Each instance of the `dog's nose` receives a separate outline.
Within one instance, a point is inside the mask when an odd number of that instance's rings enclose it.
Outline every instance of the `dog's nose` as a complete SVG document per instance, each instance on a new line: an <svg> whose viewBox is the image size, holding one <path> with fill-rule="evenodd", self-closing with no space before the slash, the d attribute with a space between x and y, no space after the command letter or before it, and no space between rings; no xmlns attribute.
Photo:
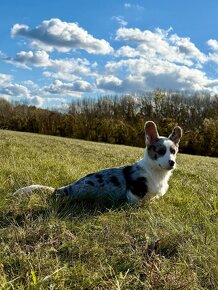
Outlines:
<svg viewBox="0 0 218 290"><path fill-rule="evenodd" d="M175 162L173 160L169 160L169 164L172 168L174 166Z"/></svg>

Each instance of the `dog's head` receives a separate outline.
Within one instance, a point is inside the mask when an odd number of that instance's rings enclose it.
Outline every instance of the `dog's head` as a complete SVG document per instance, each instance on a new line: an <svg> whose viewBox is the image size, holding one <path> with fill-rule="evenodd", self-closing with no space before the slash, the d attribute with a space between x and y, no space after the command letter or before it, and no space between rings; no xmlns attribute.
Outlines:
<svg viewBox="0 0 218 290"><path fill-rule="evenodd" d="M173 129L172 133L170 134L168 138L166 137L159 136L157 129L157 127L155 123L151 121L149 121L145 123L145 138L147 150L148 157L151 159L155 167L164 170L171 170L175 168L176 166L176 155L178 151L178 148L179 142L182 136L182 131L181 127L177 126Z"/></svg>

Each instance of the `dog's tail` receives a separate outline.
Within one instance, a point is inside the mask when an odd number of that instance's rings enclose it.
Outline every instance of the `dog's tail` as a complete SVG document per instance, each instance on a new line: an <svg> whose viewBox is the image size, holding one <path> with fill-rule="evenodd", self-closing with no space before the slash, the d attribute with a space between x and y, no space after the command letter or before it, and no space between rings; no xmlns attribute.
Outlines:
<svg viewBox="0 0 218 290"><path fill-rule="evenodd" d="M28 193L26 194L30 193L35 190L48 190L52 192L53 191L55 191L55 188L47 186L39 185L29 185L31 186L27 186L17 190L17 191L14 192L14 195L22 193Z"/></svg>

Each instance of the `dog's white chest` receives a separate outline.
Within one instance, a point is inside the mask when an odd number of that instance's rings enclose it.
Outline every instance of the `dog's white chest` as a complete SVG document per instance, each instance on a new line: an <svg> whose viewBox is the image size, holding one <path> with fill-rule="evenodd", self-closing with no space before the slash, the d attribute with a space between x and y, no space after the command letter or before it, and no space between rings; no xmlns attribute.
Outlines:
<svg viewBox="0 0 218 290"><path fill-rule="evenodd" d="M169 186L168 184L168 180L169 178L167 175L166 177L161 179L156 178L155 179L153 175L152 177L148 178L147 182L148 186L148 193L146 197L147 198L151 199L155 199L159 198L164 195L167 191Z"/></svg>

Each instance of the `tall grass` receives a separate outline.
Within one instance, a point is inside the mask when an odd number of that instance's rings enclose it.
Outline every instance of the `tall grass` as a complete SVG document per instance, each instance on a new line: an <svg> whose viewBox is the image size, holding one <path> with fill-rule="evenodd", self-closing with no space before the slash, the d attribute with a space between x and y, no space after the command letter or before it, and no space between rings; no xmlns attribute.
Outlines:
<svg viewBox="0 0 218 290"><path fill-rule="evenodd" d="M69 183L86 174L103 168L132 163L143 155L143 149L53 137L5 131L0 131L0 156L1 160L0 179L0 289L148 289L218 289L218 159L205 157L182 155L178 155L178 166L170 182L170 189L164 197L157 201L140 203L134 206L123 205L123 207L106 209L96 205L89 205L85 203L73 204L67 200L57 200L52 197L50 192L36 192L30 195L13 196L13 192L20 187L32 184L40 184L59 187Z"/></svg>

